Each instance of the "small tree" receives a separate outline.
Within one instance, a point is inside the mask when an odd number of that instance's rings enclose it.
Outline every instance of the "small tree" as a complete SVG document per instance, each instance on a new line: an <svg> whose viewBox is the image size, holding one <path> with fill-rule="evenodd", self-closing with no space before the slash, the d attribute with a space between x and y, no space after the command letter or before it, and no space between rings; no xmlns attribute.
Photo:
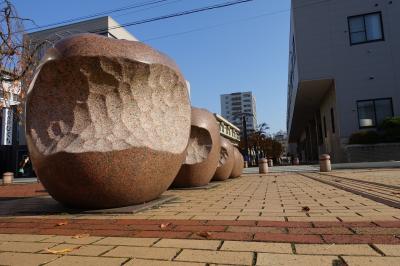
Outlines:
<svg viewBox="0 0 400 266"><path fill-rule="evenodd" d="M0 21L1 25L0 38L0 92L4 100L0 105L0 108L9 103L9 97L11 94L9 90L10 86L16 88L21 88L17 91L12 92L19 95L19 101L23 103L25 99L25 95L28 87L33 76L33 72L38 63L35 55L45 42L43 42L34 46L25 38L24 22L27 21L36 24L30 19L19 17L13 4L9 0L0 1ZM20 104L18 108L21 114L24 105Z"/></svg>

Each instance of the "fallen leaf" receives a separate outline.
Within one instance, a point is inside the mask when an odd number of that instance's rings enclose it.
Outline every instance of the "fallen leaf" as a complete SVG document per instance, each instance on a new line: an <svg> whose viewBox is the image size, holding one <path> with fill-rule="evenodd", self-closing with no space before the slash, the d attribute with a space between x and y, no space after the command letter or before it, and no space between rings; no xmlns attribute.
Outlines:
<svg viewBox="0 0 400 266"><path fill-rule="evenodd" d="M310 211L310 208L308 206L304 206L301 208L303 209L301 210L306 212Z"/></svg>
<svg viewBox="0 0 400 266"><path fill-rule="evenodd" d="M91 235L89 234L85 233L87 234L78 234L72 237L72 238L77 239L88 237Z"/></svg>
<svg viewBox="0 0 400 266"><path fill-rule="evenodd" d="M66 221L62 222L60 222L55 225L57 226L61 226L66 225L69 223Z"/></svg>
<svg viewBox="0 0 400 266"><path fill-rule="evenodd" d="M209 232L198 232L197 235L199 235L199 236L207 238L207 237L211 236L211 233Z"/></svg>
<svg viewBox="0 0 400 266"><path fill-rule="evenodd" d="M164 223L166 224L162 224L161 223L160 228L165 228L169 226L171 224L169 223Z"/></svg>
<svg viewBox="0 0 400 266"><path fill-rule="evenodd" d="M50 253L53 254L65 254L70 252L74 250L80 248L78 247L74 248L67 248L58 250L50 249L45 249L45 251Z"/></svg>

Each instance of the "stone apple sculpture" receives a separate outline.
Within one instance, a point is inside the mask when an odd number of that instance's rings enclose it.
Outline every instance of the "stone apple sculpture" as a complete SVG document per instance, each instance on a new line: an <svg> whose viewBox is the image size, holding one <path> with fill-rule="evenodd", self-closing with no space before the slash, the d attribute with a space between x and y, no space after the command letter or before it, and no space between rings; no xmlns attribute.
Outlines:
<svg viewBox="0 0 400 266"><path fill-rule="evenodd" d="M235 178L240 177L243 171L244 165L244 160L242 155L236 147L234 147L234 153L235 161L234 166L230 175L231 178Z"/></svg>
<svg viewBox="0 0 400 266"><path fill-rule="evenodd" d="M180 170L173 183L173 187L197 187L207 185L213 177L218 165L220 154L220 142L219 127L214 115L210 112L204 109L194 108L193 106L191 113L191 129L189 142L188 144L186 158Z"/></svg>
<svg viewBox="0 0 400 266"><path fill-rule="evenodd" d="M214 175L213 180L218 181L223 181L229 178L233 168L235 161L234 151L234 147L231 142L227 139L221 136L221 144L220 155L217 169Z"/></svg>
<svg viewBox="0 0 400 266"><path fill-rule="evenodd" d="M171 185L185 158L187 145L190 133L190 102L185 80L175 63L165 55L140 42L113 39L93 34L79 34L62 40L49 50L37 72L28 92L26 110L26 131L28 145L34 168L41 182L53 198L66 205L81 208L108 208L143 203L157 198Z"/></svg>

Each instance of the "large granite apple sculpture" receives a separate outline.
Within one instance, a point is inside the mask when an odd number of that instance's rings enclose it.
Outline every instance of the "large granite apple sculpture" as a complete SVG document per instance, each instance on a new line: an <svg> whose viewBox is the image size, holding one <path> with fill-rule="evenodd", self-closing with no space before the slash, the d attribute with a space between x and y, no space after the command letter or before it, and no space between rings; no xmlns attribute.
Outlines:
<svg viewBox="0 0 400 266"><path fill-rule="evenodd" d="M28 93L26 111L26 130L28 146L35 171L43 185L55 199L67 205L82 208L109 208L141 203L157 198L171 185L185 158L187 145L190 133L190 103L185 80L175 63L165 55L140 42L113 39L91 34L80 34L62 40L49 50L32 83Z"/></svg>

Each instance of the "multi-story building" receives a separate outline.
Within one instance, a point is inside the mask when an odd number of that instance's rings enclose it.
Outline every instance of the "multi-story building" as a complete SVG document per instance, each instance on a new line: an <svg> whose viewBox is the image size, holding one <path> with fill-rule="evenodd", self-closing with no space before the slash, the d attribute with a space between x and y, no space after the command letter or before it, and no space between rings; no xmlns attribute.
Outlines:
<svg viewBox="0 0 400 266"><path fill-rule="evenodd" d="M220 95L221 105L221 112L222 116L239 128L242 133L243 131L243 124L242 119L244 115L246 122L247 133L255 131L257 126L256 103L255 97L253 96L252 92L235 92L237 93L226 94Z"/></svg>
<svg viewBox="0 0 400 266"><path fill-rule="evenodd" d="M286 132L280 131L275 134L274 133L273 139L278 142L282 145L282 156L286 156L288 152L288 141Z"/></svg>
<svg viewBox="0 0 400 266"><path fill-rule="evenodd" d="M287 124L289 143L297 143L297 153L302 161L313 161L318 159L318 155L324 153L330 154L334 162L347 162L345 148L352 133L363 130L374 130L385 118L400 114L400 26L400 1L376 0L335 0L325 1L303 0L292 0L290 41Z"/></svg>

